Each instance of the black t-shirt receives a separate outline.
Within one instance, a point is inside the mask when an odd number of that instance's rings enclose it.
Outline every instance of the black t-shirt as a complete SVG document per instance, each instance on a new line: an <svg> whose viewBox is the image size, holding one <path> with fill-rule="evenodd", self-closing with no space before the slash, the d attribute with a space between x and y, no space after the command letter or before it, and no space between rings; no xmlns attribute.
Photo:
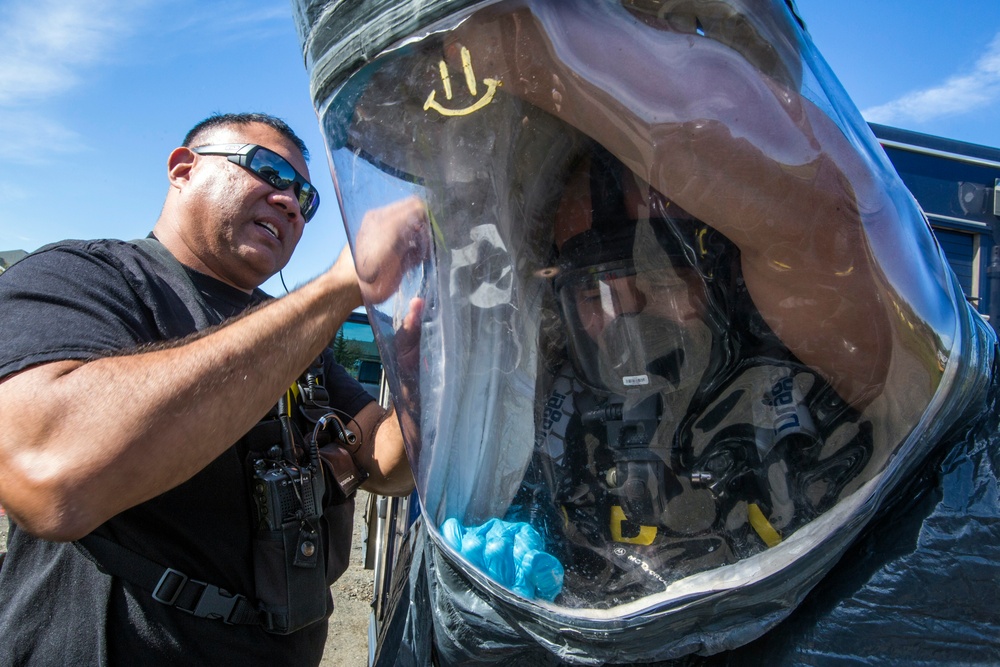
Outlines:
<svg viewBox="0 0 1000 667"><path fill-rule="evenodd" d="M101 572L73 543L48 543L14 527L8 539L8 557L0 572L0 665L123 664L164 665L197 664L318 664L325 644L327 624L321 621L287 637L267 633L257 626L232 625L196 617L153 601L149 593ZM0 378L41 363L70 359L87 360L178 338L216 325L269 297L258 289L252 296L189 269L179 276L178 265L156 242L67 241L40 249L0 275ZM175 568L191 577L254 599L251 523L253 519L245 465L246 449L241 440L181 486L115 516L95 531L162 565ZM332 405L353 415L373 399L340 366L330 363L325 372ZM350 542L352 503L341 508L342 522L332 530L334 540Z"/></svg>

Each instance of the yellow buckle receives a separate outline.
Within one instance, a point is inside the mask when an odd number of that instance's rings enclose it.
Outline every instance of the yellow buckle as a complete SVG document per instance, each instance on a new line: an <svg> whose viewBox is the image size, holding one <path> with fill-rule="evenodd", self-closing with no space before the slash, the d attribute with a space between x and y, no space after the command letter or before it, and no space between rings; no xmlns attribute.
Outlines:
<svg viewBox="0 0 1000 667"><path fill-rule="evenodd" d="M625 537L622 533L622 524L628 520L623 510L620 506L614 505L611 509L611 515L610 526L612 537L615 542L641 545L646 546L651 545L657 534L657 526L640 526L638 535L631 537Z"/></svg>

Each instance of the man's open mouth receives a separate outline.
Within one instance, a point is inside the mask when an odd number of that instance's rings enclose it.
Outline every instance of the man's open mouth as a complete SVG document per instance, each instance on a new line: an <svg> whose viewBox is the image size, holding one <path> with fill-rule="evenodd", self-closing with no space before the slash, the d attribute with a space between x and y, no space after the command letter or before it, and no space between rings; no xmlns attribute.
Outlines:
<svg viewBox="0 0 1000 667"><path fill-rule="evenodd" d="M275 237L275 239L280 240L280 236L278 231L276 227L272 224L264 221L258 221L255 223L264 228Z"/></svg>

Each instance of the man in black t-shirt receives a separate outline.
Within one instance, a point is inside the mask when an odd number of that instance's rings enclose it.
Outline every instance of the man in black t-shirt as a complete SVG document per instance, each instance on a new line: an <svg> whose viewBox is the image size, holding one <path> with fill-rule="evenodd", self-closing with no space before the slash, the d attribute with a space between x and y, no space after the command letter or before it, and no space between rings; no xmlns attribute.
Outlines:
<svg viewBox="0 0 1000 667"><path fill-rule="evenodd" d="M0 582L0 664L283 664L317 664L326 639L325 619L286 635L267 632L253 614L219 620L204 608L193 614L150 592L142 576L120 573L152 563L169 579L179 572L219 593L208 602L244 596L250 606L262 593L254 572L254 513L248 465L252 444L246 435L325 348L349 313L367 297L378 302L394 290L405 264L391 244L371 246L359 262L373 278L359 281L347 248L330 270L286 297L272 301L257 287L286 264L319 200L308 178L304 143L281 120L256 113L213 116L195 127L168 159L169 192L151 238L140 241L69 241L42 248L0 278L0 388L0 467L0 500L14 523ZM331 405L347 417L360 440L353 459L369 474L365 487L378 493L407 494L413 487L397 419L377 404L336 364L326 363L323 374ZM328 581L342 573L342 554L349 546L353 503L325 507L322 532L332 550L325 570ZM405 238L413 224L392 215L383 221L386 239ZM113 548L111 559L88 547L96 540ZM415 331L415 315L402 325Z"/></svg>

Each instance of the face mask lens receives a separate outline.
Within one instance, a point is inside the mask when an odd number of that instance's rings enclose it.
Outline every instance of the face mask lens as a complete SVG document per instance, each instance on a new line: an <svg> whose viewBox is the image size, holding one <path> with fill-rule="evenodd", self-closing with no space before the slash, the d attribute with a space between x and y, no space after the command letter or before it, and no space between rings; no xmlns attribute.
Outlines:
<svg viewBox="0 0 1000 667"><path fill-rule="evenodd" d="M645 295L637 289L635 275L629 271L618 270L604 273L581 280L572 287L572 297L584 328L596 336L609 323L619 316L637 314L645 307Z"/></svg>
<svg viewBox="0 0 1000 667"><path fill-rule="evenodd" d="M684 348L692 330L700 329L701 318L690 294L691 287L677 270L665 267L657 270L636 271L629 261L566 272L557 281L558 298L569 323L568 333L578 374L590 386L602 391L623 391L632 381L641 383L644 373L664 376L674 388L678 383L677 372L660 372L665 358L678 362L687 356ZM610 376L607 369L618 369Z"/></svg>
<svg viewBox="0 0 1000 667"><path fill-rule="evenodd" d="M635 290L635 275L629 263L616 264L579 269L562 273L557 281L556 286L561 306L570 324L567 331L574 353L573 358L584 380L603 389L607 389L594 371L598 364L598 343L608 325L621 315L634 314L642 309L645 297Z"/></svg>

